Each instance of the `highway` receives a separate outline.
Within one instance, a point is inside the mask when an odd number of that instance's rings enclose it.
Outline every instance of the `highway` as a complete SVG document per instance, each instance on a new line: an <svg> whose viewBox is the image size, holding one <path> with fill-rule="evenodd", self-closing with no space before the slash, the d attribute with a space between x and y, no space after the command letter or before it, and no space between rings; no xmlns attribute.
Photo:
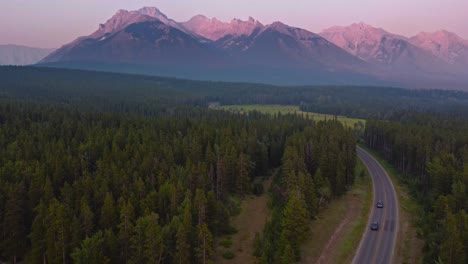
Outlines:
<svg viewBox="0 0 468 264"><path fill-rule="evenodd" d="M357 151L358 157L363 161L369 172L372 178L373 184L373 203L367 226L355 256L352 263L359 264L379 264L392 263L398 228L398 202L393 184L383 167L369 154L361 148L357 147ZM370 229L370 224L375 221L379 222L379 229L376 231ZM376 208L377 201L382 201L384 206L381 208Z"/></svg>

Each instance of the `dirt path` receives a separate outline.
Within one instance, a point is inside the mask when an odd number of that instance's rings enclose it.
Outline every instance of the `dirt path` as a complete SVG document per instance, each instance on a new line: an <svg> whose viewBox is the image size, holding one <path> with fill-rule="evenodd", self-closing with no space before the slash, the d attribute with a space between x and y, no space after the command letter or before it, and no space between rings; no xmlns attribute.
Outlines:
<svg viewBox="0 0 468 264"><path fill-rule="evenodd" d="M353 224L353 220L357 218L359 213L360 202L358 198L352 195L346 199L346 207L347 209L345 213L345 217L340 224L333 234L325 247L322 251L320 257L316 263L333 263L337 255L338 247L346 233L350 230Z"/></svg>
<svg viewBox="0 0 468 264"><path fill-rule="evenodd" d="M352 228L354 220L358 217L360 210L360 199L350 193L333 203L319 215L319 219L311 224L312 235L313 239L318 239L325 242L321 248L313 251L306 250L312 253L310 254L304 254L300 263L335 263L335 259L337 258L339 253L338 248L341 244L345 236ZM332 228L329 230L325 230L321 227L324 223L337 228ZM306 248L311 244L307 243L303 246ZM324 232L317 232L321 229ZM316 234L314 236L314 230Z"/></svg>
<svg viewBox="0 0 468 264"><path fill-rule="evenodd" d="M369 209L371 205L372 195L372 186L370 177L367 175L363 177L356 177L354 185L346 194L331 202L328 206L320 212L316 220L312 222L310 227L311 231L310 238L301 246L301 259L300 263L349 263L351 262L358 244L362 236L362 233L367 223ZM361 163L358 163L357 176L364 168Z"/></svg>
<svg viewBox="0 0 468 264"><path fill-rule="evenodd" d="M270 211L268 208L268 199L267 191L271 185L271 178L264 182L264 188L265 192L260 196L247 196L241 203L241 213L231 219L231 224L239 231L235 234L230 236L224 236L220 238L216 249L215 263L228 263L233 264L240 263L238 264L253 263L253 245L256 232L261 233L263 230L266 221L270 215ZM229 237L233 244L228 248L223 247L219 242L225 240L229 240ZM225 252L230 252L234 253L234 258L229 260L222 257Z"/></svg>

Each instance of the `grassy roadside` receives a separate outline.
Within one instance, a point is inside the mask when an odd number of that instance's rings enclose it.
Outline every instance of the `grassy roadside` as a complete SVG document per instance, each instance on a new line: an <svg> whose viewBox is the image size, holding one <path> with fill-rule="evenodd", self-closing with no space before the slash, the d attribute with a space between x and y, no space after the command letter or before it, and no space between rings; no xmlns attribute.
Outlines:
<svg viewBox="0 0 468 264"><path fill-rule="evenodd" d="M217 109L221 109L236 112L241 112L258 111L262 113L273 115L279 112L283 114L294 114L303 115L318 121L326 120L330 120L335 117L332 115L323 114L308 112L301 111L298 106L290 105L226 105L217 107ZM362 119L350 118L342 116L338 116L337 119L345 125L352 128L359 122L365 123L365 120Z"/></svg>
<svg viewBox="0 0 468 264"><path fill-rule="evenodd" d="M410 195L407 186L400 180L401 176L395 168L381 157L378 153L362 145L359 145L374 157L384 168L390 177L396 190L399 203L399 228L397 236L397 241L395 249L395 255L393 263L422 263L423 255L422 251L424 242L417 236L417 224L418 216L422 210L422 209Z"/></svg>
<svg viewBox="0 0 468 264"><path fill-rule="evenodd" d="M368 171L360 159L358 159L356 170L357 173L364 173L363 177L357 176L355 182L356 187L351 192L360 197L362 202L361 209L359 216L352 224L351 228L344 237L338 248L340 253L338 256L336 263L351 263L357 249L367 226L367 223L372 205L373 199L373 195L372 182Z"/></svg>
<svg viewBox="0 0 468 264"><path fill-rule="evenodd" d="M302 245L302 258L301 263L350 263L358 246L367 223L372 201L372 184L370 176L362 162L359 159L355 170L356 176L355 182L352 187L346 194L331 202L328 207L319 212L318 219L311 223L311 238Z"/></svg>

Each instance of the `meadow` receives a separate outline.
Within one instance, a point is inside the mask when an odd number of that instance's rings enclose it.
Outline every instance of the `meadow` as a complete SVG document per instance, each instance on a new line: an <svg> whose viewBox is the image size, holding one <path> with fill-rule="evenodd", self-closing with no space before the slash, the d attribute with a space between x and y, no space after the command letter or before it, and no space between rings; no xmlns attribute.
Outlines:
<svg viewBox="0 0 468 264"><path fill-rule="evenodd" d="M333 116L335 115L307 112L301 111L298 106L290 105L225 105L217 107L220 109L236 112L247 113L253 111L257 111L263 113L272 115L280 113L283 114L295 114L302 115L308 118L311 118L317 121L330 120L334 119L336 117L338 121L342 122L345 125L352 128L360 122L365 125L365 120L363 119L344 117L346 116Z"/></svg>

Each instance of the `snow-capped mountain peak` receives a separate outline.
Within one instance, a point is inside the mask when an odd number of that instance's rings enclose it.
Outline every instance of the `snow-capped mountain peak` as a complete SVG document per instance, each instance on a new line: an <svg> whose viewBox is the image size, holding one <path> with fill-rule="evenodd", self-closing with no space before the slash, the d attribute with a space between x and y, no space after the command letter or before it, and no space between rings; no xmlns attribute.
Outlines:
<svg viewBox="0 0 468 264"><path fill-rule="evenodd" d="M167 25L187 33L187 30L177 22L169 18L163 13L158 9L154 7L144 7L140 9L135 11L130 11L122 9L118 10L110 19L103 24L100 24L98 30L89 37L98 39L105 38L107 34L114 33L132 24L137 23L158 20Z"/></svg>
<svg viewBox="0 0 468 264"><path fill-rule="evenodd" d="M138 10L139 13L147 15L153 17L157 18L160 17L166 19L168 19L169 18L158 9L159 8L153 7L144 7Z"/></svg>
<svg viewBox="0 0 468 264"><path fill-rule="evenodd" d="M143 15L146 15L157 19L163 23L170 26L187 33L187 30L177 22L169 18L157 8L155 7L144 7L136 11Z"/></svg>
<svg viewBox="0 0 468 264"><path fill-rule="evenodd" d="M152 20L153 18L140 13L136 11L129 11L121 9L119 11L103 24L100 24L98 30L89 36L92 38L99 38L107 34L115 32L122 29L131 24L141 22Z"/></svg>
<svg viewBox="0 0 468 264"><path fill-rule="evenodd" d="M241 20L236 18L232 19L230 23L224 22L219 20L215 18L210 19L202 15L197 15L190 19L189 21L182 23L184 27L201 36L208 39L213 40L217 40L228 35L235 36L250 35L255 29L263 26L260 22L251 17L246 21Z"/></svg>

